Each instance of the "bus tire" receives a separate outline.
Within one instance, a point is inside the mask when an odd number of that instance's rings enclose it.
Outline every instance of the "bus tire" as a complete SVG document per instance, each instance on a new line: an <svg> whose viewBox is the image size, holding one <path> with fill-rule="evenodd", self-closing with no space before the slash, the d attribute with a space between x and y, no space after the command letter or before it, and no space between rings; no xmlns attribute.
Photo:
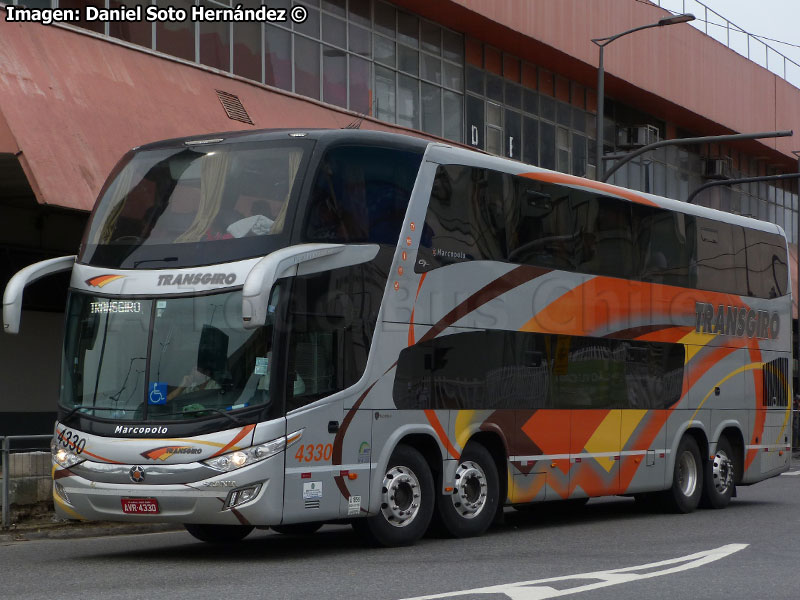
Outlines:
<svg viewBox="0 0 800 600"><path fill-rule="evenodd" d="M424 535L430 523L434 508L434 499L433 478L430 467L420 452L409 446L401 444L396 447L388 463L382 484L381 495L381 505L377 515L353 520L352 527L372 545L388 547L411 545Z"/></svg>
<svg viewBox="0 0 800 600"><path fill-rule="evenodd" d="M297 523L271 526L270 528L277 533L285 535L310 535L318 531L322 527L323 523L321 522L308 522L306 523Z"/></svg>
<svg viewBox="0 0 800 600"><path fill-rule="evenodd" d="M734 488L735 473L732 448L726 437L721 437L718 442L716 451L713 459L705 461L704 485L701 500L701 507L717 509L724 508L730 503Z"/></svg>
<svg viewBox="0 0 800 600"><path fill-rule="evenodd" d="M679 443L675 459L671 487L663 492L662 498L665 509L671 512L684 513L690 513L697 508L702 494L703 486L703 464L697 443L691 435L684 435Z"/></svg>
<svg viewBox="0 0 800 600"><path fill-rule="evenodd" d="M197 524L184 524L185 529L194 537L203 542L220 544L225 543L232 543L239 542L252 532L254 526L236 525L219 525Z"/></svg>
<svg viewBox="0 0 800 600"><path fill-rule="evenodd" d="M484 446L475 442L470 442L464 449L456 469L454 491L450 494L437 495L436 514L438 524L450 536L459 538L481 535L490 526L498 509L499 495L499 481L497 468L492 456Z"/></svg>

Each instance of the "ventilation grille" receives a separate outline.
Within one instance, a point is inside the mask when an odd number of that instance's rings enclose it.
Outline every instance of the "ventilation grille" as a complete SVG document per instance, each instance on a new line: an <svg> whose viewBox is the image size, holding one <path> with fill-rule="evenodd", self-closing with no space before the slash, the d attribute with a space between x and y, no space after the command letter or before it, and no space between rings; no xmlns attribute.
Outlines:
<svg viewBox="0 0 800 600"><path fill-rule="evenodd" d="M314 500L306 500L305 503L305 508L308 509L319 509L320 507L320 502L319 498Z"/></svg>
<svg viewBox="0 0 800 600"><path fill-rule="evenodd" d="M765 407L786 407L788 404L788 387L789 383L788 362L788 358L778 358L767 363L762 366L763 380L763 390L762 405Z"/></svg>
<svg viewBox="0 0 800 600"><path fill-rule="evenodd" d="M215 90L220 101L227 115L230 119L235 120L249 124L254 126L254 124L237 95L219 90Z"/></svg>

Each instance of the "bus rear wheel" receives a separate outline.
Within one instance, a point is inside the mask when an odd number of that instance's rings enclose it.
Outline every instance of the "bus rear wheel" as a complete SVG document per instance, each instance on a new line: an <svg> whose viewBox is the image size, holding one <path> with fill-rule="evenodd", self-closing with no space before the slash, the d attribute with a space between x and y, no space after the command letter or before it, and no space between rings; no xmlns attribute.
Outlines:
<svg viewBox="0 0 800 600"><path fill-rule="evenodd" d="M717 444L717 448L713 459L705 461L705 474L701 506L716 509L725 508L730 502L734 488L734 478L735 472L733 459L734 455L731 446L726 437L722 437Z"/></svg>
<svg viewBox="0 0 800 600"><path fill-rule="evenodd" d="M394 451L390 459L382 482L380 511L377 515L365 518L356 519L352 522L354 529L373 545L390 547L414 544L426 531L431 520L434 504L433 479L430 468L422 454L414 448L400 444Z"/></svg>
<svg viewBox="0 0 800 600"><path fill-rule="evenodd" d="M438 524L448 534L454 537L468 537L482 534L490 526L498 509L499 495L499 481L497 468L489 451L481 444L472 442L467 444L461 456L456 470L453 493L437 496L436 513Z"/></svg>
<svg viewBox="0 0 800 600"><path fill-rule="evenodd" d="M671 487L662 493L662 498L665 508L671 512L686 513L694 511L699 504L703 488L703 470L700 451L694 438L689 435L684 435L679 444L676 454Z"/></svg>
<svg viewBox="0 0 800 600"><path fill-rule="evenodd" d="M196 524L184 524L185 529L194 537L199 540L209 543L232 543L239 542L252 532L254 526L236 525L218 525Z"/></svg>

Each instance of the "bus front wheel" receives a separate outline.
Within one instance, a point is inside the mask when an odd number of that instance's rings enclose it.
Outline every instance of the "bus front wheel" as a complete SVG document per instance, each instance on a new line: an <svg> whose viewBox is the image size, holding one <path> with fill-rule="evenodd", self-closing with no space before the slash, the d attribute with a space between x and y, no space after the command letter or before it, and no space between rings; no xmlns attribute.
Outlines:
<svg viewBox="0 0 800 600"><path fill-rule="evenodd" d="M236 525L218 525L196 524L184 524L185 529L194 537L199 540L209 543L232 543L239 542L252 532L254 526Z"/></svg>
<svg viewBox="0 0 800 600"><path fill-rule="evenodd" d="M437 496L436 513L439 523L450 536L457 537L468 537L482 534L490 525L497 511L499 499L499 481L497 468L489 451L481 444L472 442L467 444L460 458L456 471L452 494L445 494Z"/></svg>
<svg viewBox="0 0 800 600"><path fill-rule="evenodd" d="M394 451L390 459L382 482L380 511L377 515L365 518L355 519L352 524L355 530L374 545L390 547L414 544L426 532L432 516L434 502L433 479L430 468L422 454L414 448L400 444Z"/></svg>
<svg viewBox="0 0 800 600"><path fill-rule="evenodd" d="M687 513L694 511L698 506L703 490L703 464L697 442L691 435L684 435L679 444L676 454L671 487L664 492L662 497L666 509L672 512Z"/></svg>

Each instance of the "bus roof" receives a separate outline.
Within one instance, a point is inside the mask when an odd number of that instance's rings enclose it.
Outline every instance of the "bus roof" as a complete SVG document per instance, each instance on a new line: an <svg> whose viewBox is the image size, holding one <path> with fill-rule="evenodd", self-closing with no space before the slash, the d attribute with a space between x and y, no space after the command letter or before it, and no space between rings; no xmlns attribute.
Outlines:
<svg viewBox="0 0 800 600"><path fill-rule="evenodd" d="M560 185L585 187L632 201L653 205L672 211L698 216L764 231L785 235L782 228L776 224L660 196L544 169L513 160L487 154L483 152L402 134L356 129L320 129L287 128L249 131L231 131L157 141L133 149L138 151L186 145L221 142L254 142L299 137L319 142L324 146L332 144L361 144L388 145L426 153L426 157L434 162L459 164L463 163L512 173L549 174L560 175Z"/></svg>
<svg viewBox="0 0 800 600"><path fill-rule="evenodd" d="M249 131L237 131L223 132L163 140L150 143L133 149L137 151L188 145L188 146L213 143L232 142L253 142L284 139L291 137L313 140L327 145L334 143L383 144L424 152L430 141L410 136L391 133L367 130L347 129L317 129L287 128L285 129L268 129Z"/></svg>
<svg viewBox="0 0 800 600"><path fill-rule="evenodd" d="M594 189L601 193L612 194L621 199L657 206L668 210L706 218L763 231L779 234L785 238L783 229L779 225L749 217L734 214L636 190L552 171L513 160L464 149L440 143L431 143L426 158L434 162L445 164L467 164L517 174L550 174L557 175L561 185Z"/></svg>

